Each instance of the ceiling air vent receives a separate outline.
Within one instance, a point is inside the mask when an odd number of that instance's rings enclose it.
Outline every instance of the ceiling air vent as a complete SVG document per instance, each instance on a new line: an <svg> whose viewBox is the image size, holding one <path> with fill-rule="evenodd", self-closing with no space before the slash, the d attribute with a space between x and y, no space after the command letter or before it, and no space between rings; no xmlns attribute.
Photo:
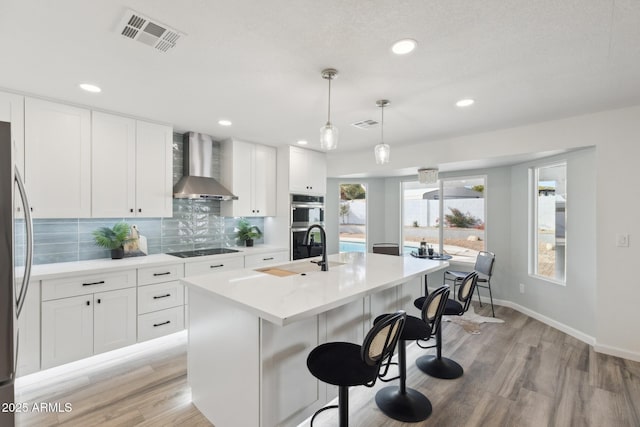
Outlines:
<svg viewBox="0 0 640 427"><path fill-rule="evenodd" d="M138 41L166 53L171 48L175 47L176 42L185 34L181 32L132 10L128 10L123 19L119 28L120 35Z"/></svg>
<svg viewBox="0 0 640 427"><path fill-rule="evenodd" d="M353 123L352 122L352 126L353 126L360 129L367 129L374 126L380 123L374 120L368 119L369 120L364 120Z"/></svg>

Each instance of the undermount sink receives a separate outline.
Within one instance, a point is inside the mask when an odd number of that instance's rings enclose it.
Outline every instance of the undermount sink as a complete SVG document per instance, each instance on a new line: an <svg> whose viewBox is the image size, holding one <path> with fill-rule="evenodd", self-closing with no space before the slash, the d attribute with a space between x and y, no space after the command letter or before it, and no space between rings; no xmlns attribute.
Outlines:
<svg viewBox="0 0 640 427"><path fill-rule="evenodd" d="M306 263L292 263L256 269L253 271L256 271L280 277L285 277L304 273L315 272L320 272L320 266L311 262ZM330 269L344 264L345 263L330 261L328 263Z"/></svg>

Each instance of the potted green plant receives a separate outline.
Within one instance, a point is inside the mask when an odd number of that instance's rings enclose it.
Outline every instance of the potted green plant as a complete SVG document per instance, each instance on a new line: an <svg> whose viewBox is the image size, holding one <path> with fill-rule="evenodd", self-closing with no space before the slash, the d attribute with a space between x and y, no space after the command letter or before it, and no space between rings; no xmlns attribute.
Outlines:
<svg viewBox="0 0 640 427"><path fill-rule="evenodd" d="M124 255L124 245L133 239L130 238L130 228L128 224L124 222L121 222L114 225L113 228L105 227L101 227L93 231L94 240L96 245L107 249L111 250L111 259L121 259Z"/></svg>
<svg viewBox="0 0 640 427"><path fill-rule="evenodd" d="M238 240L245 242L245 246L249 247L253 246L253 240L262 236L261 230L256 226L251 224L244 218L239 220L236 226L236 236Z"/></svg>

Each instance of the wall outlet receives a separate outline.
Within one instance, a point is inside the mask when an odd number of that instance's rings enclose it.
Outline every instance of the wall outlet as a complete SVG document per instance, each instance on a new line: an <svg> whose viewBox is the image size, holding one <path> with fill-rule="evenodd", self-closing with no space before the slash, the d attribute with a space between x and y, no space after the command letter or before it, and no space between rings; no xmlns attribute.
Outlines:
<svg viewBox="0 0 640 427"><path fill-rule="evenodd" d="M629 235L627 234L617 234L616 237L616 246L619 247L629 247Z"/></svg>
<svg viewBox="0 0 640 427"><path fill-rule="evenodd" d="M523 294L525 293L525 284L521 283L520 284L520 293Z"/></svg>

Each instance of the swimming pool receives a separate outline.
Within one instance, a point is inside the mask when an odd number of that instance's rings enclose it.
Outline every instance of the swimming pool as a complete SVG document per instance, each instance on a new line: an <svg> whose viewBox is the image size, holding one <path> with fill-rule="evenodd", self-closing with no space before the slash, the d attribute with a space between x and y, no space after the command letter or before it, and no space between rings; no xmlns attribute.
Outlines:
<svg viewBox="0 0 640 427"><path fill-rule="evenodd" d="M339 252L366 252L366 246L364 242L360 242L340 241L339 244ZM403 253L407 254L413 251L417 250L417 247L411 246L403 246Z"/></svg>

